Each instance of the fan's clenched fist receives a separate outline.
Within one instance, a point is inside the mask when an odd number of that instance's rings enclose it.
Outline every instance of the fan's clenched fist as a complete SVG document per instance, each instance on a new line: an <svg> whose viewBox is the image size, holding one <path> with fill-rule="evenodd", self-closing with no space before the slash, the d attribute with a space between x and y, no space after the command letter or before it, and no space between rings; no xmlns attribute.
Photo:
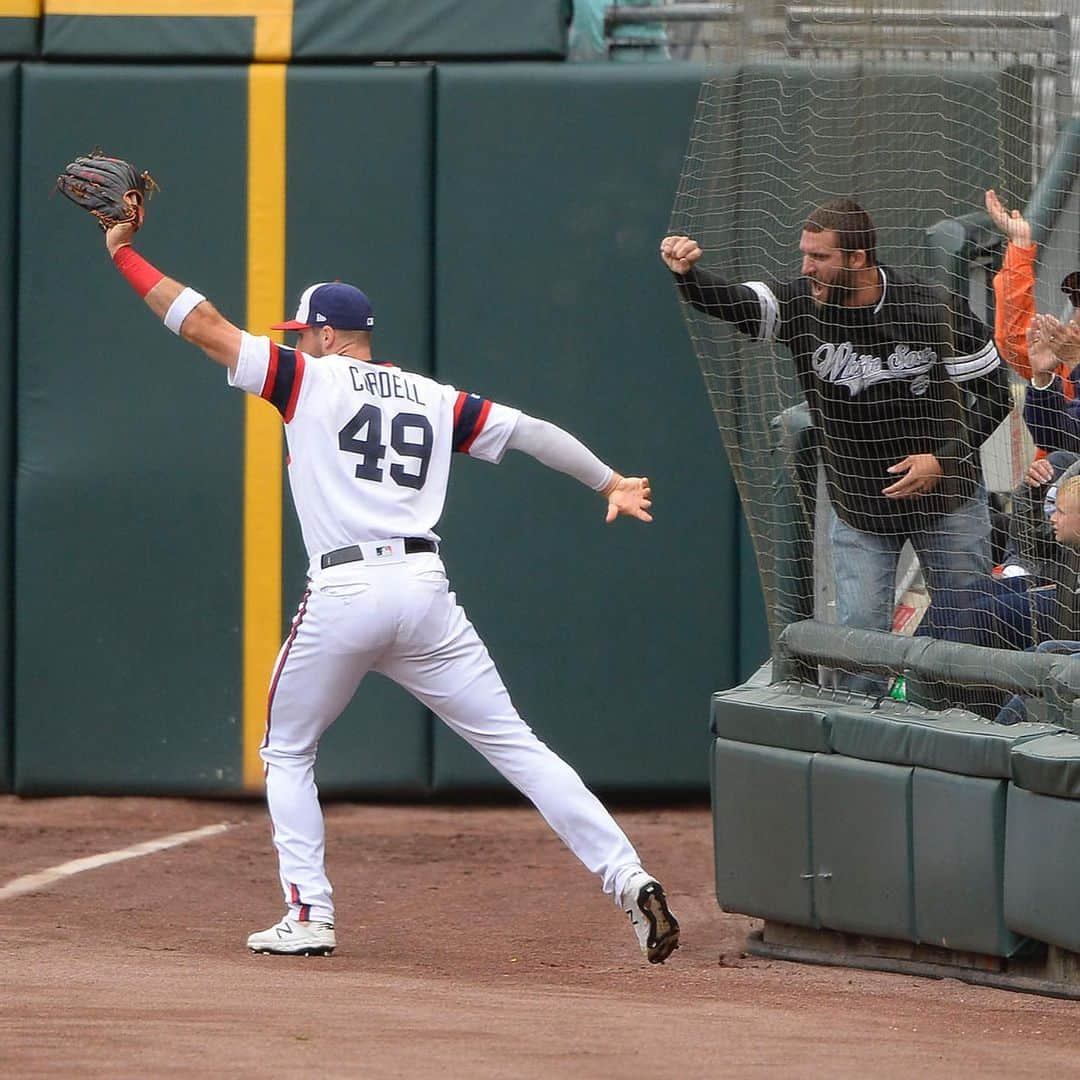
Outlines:
<svg viewBox="0 0 1080 1080"><path fill-rule="evenodd" d="M702 254L702 250L696 241L686 236L667 236L662 241L660 247L660 256L669 269L676 273L683 274L687 273L700 258Z"/></svg>

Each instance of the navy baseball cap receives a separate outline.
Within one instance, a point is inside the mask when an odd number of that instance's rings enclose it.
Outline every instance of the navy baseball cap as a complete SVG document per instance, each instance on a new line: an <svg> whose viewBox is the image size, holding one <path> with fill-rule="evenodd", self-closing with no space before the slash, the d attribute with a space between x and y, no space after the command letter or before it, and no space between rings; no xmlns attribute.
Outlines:
<svg viewBox="0 0 1080 1080"><path fill-rule="evenodd" d="M272 330L300 330L327 325L339 330L352 330L371 331L374 326L374 317L369 299L362 291L351 285L340 282L324 282L310 286L302 293L294 319L271 326Z"/></svg>

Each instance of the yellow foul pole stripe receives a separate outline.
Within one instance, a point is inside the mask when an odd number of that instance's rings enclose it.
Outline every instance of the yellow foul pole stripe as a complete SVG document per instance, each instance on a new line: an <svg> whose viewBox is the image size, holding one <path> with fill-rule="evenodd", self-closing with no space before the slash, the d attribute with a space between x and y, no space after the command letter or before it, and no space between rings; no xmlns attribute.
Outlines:
<svg viewBox="0 0 1080 1080"><path fill-rule="evenodd" d="M243 720L242 772L245 789L262 788L262 765L257 752L265 731L267 687L279 646L282 621L281 578L282 544L282 434L279 414L266 403L249 396L246 402L244 479L242 716ZM279 319L284 309L286 68L282 63L260 63L249 68L248 175L247 326L257 333ZM196 17L250 17L254 19L254 58L259 61L287 61L291 57L293 0L44 0L44 15ZM41 0L0 0L0 13L38 15L42 8Z"/></svg>
<svg viewBox="0 0 1080 1080"><path fill-rule="evenodd" d="M287 61L291 55L292 21L294 0L44 0L44 15L196 17L251 17L255 20L254 59L262 61ZM30 2L18 3L14 0L0 0L0 14L8 14L4 7L31 7ZM33 10L26 14L37 15L42 6L41 0L33 0ZM24 14L20 9L9 14Z"/></svg>
<svg viewBox="0 0 1080 1080"><path fill-rule="evenodd" d="M280 415L269 403L248 395L245 415L243 637L243 777L245 789L262 787L262 765L257 752L265 731L267 687L279 646L282 624L281 574L282 556L282 427ZM247 326L256 334L283 317L285 302L285 211L286 65L258 64L249 68L247 274Z"/></svg>
<svg viewBox="0 0 1080 1080"><path fill-rule="evenodd" d="M0 17L38 18L42 11L42 0L0 0Z"/></svg>

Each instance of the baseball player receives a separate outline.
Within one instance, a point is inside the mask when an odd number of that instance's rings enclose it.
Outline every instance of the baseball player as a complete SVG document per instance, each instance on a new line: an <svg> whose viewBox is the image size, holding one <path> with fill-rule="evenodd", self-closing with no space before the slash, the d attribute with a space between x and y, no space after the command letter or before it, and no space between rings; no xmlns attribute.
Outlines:
<svg viewBox="0 0 1080 1080"><path fill-rule="evenodd" d="M287 912L278 924L248 937L248 948L260 953L324 955L335 949L334 907L324 865L324 824L313 775L319 738L347 705L367 671L378 671L398 682L480 752L536 806L549 825L629 915L642 950L651 963L662 963L679 945L679 928L660 883L643 869L636 851L610 815L571 768L539 740L518 714L483 643L450 590L434 530L442 512L453 451L497 464L509 449L522 451L599 492L606 499L608 523L620 515L650 522L651 490L647 478L621 476L577 440L551 423L372 358L374 315L366 294L346 283L320 283L303 290L294 319L273 327L298 333L295 349L243 331L224 318L201 294L161 274L130 246L138 221L108 227L105 245L117 268L165 325L227 369L229 385L268 400L286 423L291 488L309 558L309 582L272 673L264 743L267 795Z"/></svg>

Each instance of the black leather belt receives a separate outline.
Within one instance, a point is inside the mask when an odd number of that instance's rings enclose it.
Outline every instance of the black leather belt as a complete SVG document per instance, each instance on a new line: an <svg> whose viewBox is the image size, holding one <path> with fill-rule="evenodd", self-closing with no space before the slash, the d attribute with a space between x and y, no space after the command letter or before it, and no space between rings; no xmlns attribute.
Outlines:
<svg viewBox="0 0 1080 1080"><path fill-rule="evenodd" d="M320 564L323 569L355 561L363 561L364 556L359 546L354 545L334 550L321 556ZM438 546L436 542L428 539L411 537L404 540L404 549L406 554L411 554L424 552L433 553L438 552Z"/></svg>

